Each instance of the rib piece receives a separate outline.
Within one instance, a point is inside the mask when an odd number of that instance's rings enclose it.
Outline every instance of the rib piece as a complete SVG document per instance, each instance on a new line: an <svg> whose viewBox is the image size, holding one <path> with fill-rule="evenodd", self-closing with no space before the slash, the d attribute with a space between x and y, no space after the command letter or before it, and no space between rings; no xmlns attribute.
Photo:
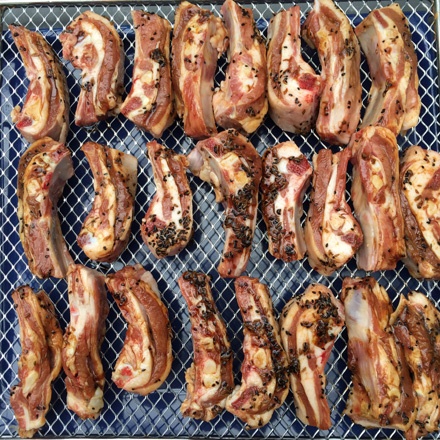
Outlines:
<svg viewBox="0 0 440 440"><path fill-rule="evenodd" d="M332 425L330 415L330 409L325 395L326 377L324 371L336 338L343 328L345 316L342 303L338 300L328 288L320 284L311 284L302 295L294 297L285 305L280 318L281 334L281 339L289 360L290 382L295 401L296 415L303 423L324 430L330 429Z"/></svg>
<svg viewBox="0 0 440 440"><path fill-rule="evenodd" d="M175 117L174 98L172 87L170 67L170 38L171 26L169 22L155 14L151 14L140 10L132 11L133 24L135 29L135 51L132 86L129 94L121 106L121 113L139 127L149 132L156 138L161 137L165 129L173 123Z"/></svg>
<svg viewBox="0 0 440 440"><path fill-rule="evenodd" d="M347 148L333 155L329 149L323 149L313 156L314 171L312 184L313 188L305 228L305 238L310 266L315 270L324 275L329 275L349 261L358 250L363 241L363 235L361 229L345 199L347 166L351 156L351 150Z"/></svg>
<svg viewBox="0 0 440 440"><path fill-rule="evenodd" d="M186 174L186 169L188 165L188 161L186 157L175 153L171 150L154 141L147 144L148 155L152 165L154 178L157 190L142 222L141 230L142 238L156 258L162 258L175 255L185 248L192 236L193 232L192 194Z"/></svg>
<svg viewBox="0 0 440 440"><path fill-rule="evenodd" d="M228 47L228 40L226 30L221 20L210 12L183 0L176 10L175 21L172 43L172 77L175 96L175 103L178 116L183 119L185 135L199 139L204 138L217 134L212 103L214 84L214 77L218 59Z"/></svg>
<svg viewBox="0 0 440 440"><path fill-rule="evenodd" d="M401 191L400 195L405 227L405 240L407 255L403 260L411 275L417 278L429 278L440 279L440 153L433 151L428 151L418 146L413 146L406 150L401 162L400 175L400 183Z"/></svg>
<svg viewBox="0 0 440 440"><path fill-rule="evenodd" d="M85 154L93 173L95 197L92 208L85 220L77 239L79 245L90 259L103 262L114 262L126 247L130 238L131 228L134 212L134 206L137 181L137 159L132 155L91 142L86 142L81 149Z"/></svg>
<svg viewBox="0 0 440 440"><path fill-rule="evenodd" d="M81 81L81 89L75 114L75 122L77 126L89 126L119 113L122 100L121 96L124 90L123 82L124 66L124 56L122 42L116 30L109 20L91 11L86 11L75 19L60 36L60 40L63 46L63 57L71 62L75 68L82 70Z"/></svg>
<svg viewBox="0 0 440 440"><path fill-rule="evenodd" d="M179 278L178 282L183 296L188 306L194 350L194 361L185 374L187 385L187 396L181 407L181 411L184 417L190 417L207 421L211 420L223 411L227 396L233 391L234 383L232 366L233 360L225 324L214 302L210 287L210 277L202 273L187 271Z"/></svg>
<svg viewBox="0 0 440 440"><path fill-rule="evenodd" d="M341 145L348 144L359 123L361 105L361 95L362 91L360 79L360 48L357 38L347 17L335 4L332 0L315 0L313 9L309 14L302 28L302 36L311 47L317 49L322 71L321 76L323 87L316 126L316 130L321 139L332 144Z"/></svg>
<svg viewBox="0 0 440 440"><path fill-rule="evenodd" d="M12 121L25 139L31 143L47 136L57 141L65 143L69 127L69 110L70 106L65 73L59 60L48 43L39 33L29 31L24 26L9 25L9 29L22 58L29 84L23 108L16 106L11 113Z"/></svg>
<svg viewBox="0 0 440 440"><path fill-rule="evenodd" d="M301 53L300 22L300 6L294 6L287 10L279 12L270 21L268 29L268 36L269 42L267 55L269 114L273 120L282 130L298 134L307 134L315 124L317 118L322 85L320 76L316 74L312 67L303 60Z"/></svg>
<svg viewBox="0 0 440 440"><path fill-rule="evenodd" d="M107 276L106 283L128 325L123 348L118 358L112 375L112 379L116 386L130 392L145 396L159 388L166 379L171 369L172 362L171 331L167 309L161 300L156 282L150 272L144 270L142 266L138 264L133 266L127 266L115 273Z"/></svg>
<svg viewBox="0 0 440 440"><path fill-rule="evenodd" d="M352 373L352 385L345 412L354 422L368 428L375 427L382 427L408 430L414 421L416 412L415 408L416 402L408 366L402 349L394 340L390 319L392 311L392 306L385 289L378 284L373 277L363 278L344 278L341 297L345 308L346 324L348 332L348 366Z"/></svg>
<svg viewBox="0 0 440 440"><path fill-rule="evenodd" d="M213 105L216 123L226 129L232 128L248 134L253 133L261 124L268 110L268 103L266 94L267 82L266 49L265 42L260 33L253 18L252 10L240 6L232 0L226 0L222 6L221 11L229 37L228 59L229 63L225 75L225 80L221 82L219 90L213 95Z"/></svg>
<svg viewBox="0 0 440 440"><path fill-rule="evenodd" d="M412 41L408 22L398 3L374 10L356 27L355 31L368 62L372 82L369 102L362 123L362 127L370 125L379 125L390 129L396 136L415 126L418 121L421 104L418 89L417 58Z"/></svg>
<svg viewBox="0 0 440 440"><path fill-rule="evenodd" d="M204 141L200 141L188 156L190 171L213 186L218 204L223 202L226 211L223 226L226 232L225 244L218 270L220 276L234 278L239 276L246 268L250 256L256 221L258 201L258 190L262 173L262 163L259 154L250 142L235 130L228 130Z"/></svg>
<svg viewBox="0 0 440 440"><path fill-rule="evenodd" d="M440 378L439 374L440 366L440 314L431 301L421 293L411 292L406 299L401 296L399 305L392 317L394 334L404 353L413 377L413 386L416 398L416 414L414 423L406 434L407 440L423 437L429 433L438 431L440 418Z"/></svg>
<svg viewBox="0 0 440 440"><path fill-rule="evenodd" d="M367 127L356 133L351 142L353 170L353 181L351 191L351 195L356 215L360 223L364 237L364 241L358 252L357 259L358 268L368 271L387 270L395 269L398 260L405 256L404 229L399 190L399 167L398 148L395 136L390 130L382 127Z"/></svg>
<svg viewBox="0 0 440 440"><path fill-rule="evenodd" d="M269 422L275 410L282 405L288 394L288 360L281 343L278 323L275 317L272 302L268 288L257 279L248 277L240 277L235 282L236 297L243 319L243 348L244 358L241 368L242 382L226 400L226 409L247 424L247 428L253 429L260 428Z"/></svg>
<svg viewBox="0 0 440 440"><path fill-rule="evenodd" d="M287 262L303 259L306 249L303 230L301 226L301 217L303 213L303 200L305 192L309 185L313 170L306 158L294 142L288 141L277 145L265 151L263 158L263 178L261 184L263 218L266 224L269 241L269 251L275 258L279 258Z"/></svg>
<svg viewBox="0 0 440 440"><path fill-rule="evenodd" d="M32 273L40 278L46 278L52 276L58 278L65 278L68 267L73 262L63 237L56 208L58 201L62 194L66 181L74 174L70 151L62 144L47 137L33 143L19 160L17 185L19 230L20 239Z"/></svg>
<svg viewBox="0 0 440 440"><path fill-rule="evenodd" d="M18 375L19 383L11 388L10 403L18 423L18 435L23 438L31 438L46 422L45 417L49 409L52 393L51 384L60 373L62 365L61 359L62 333L56 316L54 307L51 301L44 291L39 291L36 295L29 286L21 286L11 294L17 312L20 330L20 339L22 351L18 364Z"/></svg>
<svg viewBox="0 0 440 440"><path fill-rule="evenodd" d="M71 265L67 276L70 313L70 322L65 332L62 355L63 367L66 376L67 400L67 407L74 412L82 419L96 419L104 405L103 398L103 391L105 383L105 374L100 355L100 350L104 337L106 328L105 323L109 310L105 285L105 277L98 272L81 265Z"/></svg>

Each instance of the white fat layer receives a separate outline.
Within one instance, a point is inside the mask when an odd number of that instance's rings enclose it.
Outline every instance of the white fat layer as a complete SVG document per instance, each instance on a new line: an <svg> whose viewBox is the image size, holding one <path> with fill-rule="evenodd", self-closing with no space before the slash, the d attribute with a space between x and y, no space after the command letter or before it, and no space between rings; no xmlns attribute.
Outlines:
<svg viewBox="0 0 440 440"><path fill-rule="evenodd" d="M39 154L35 155L32 161L32 165L26 168L24 178L23 176L23 181L26 182L25 189L28 197L33 198L39 203L43 205L45 202L45 200L48 196L48 190L42 190L42 180L44 180L47 175L54 172L57 164L54 163L51 159L51 154ZM28 174L39 168L45 170L44 175L40 174L37 178L30 178ZM22 199L26 199L25 197Z"/></svg>
<svg viewBox="0 0 440 440"><path fill-rule="evenodd" d="M440 190L433 191L430 198L421 198L421 194L430 181L440 165L440 159L438 155L431 152L429 154L429 160L418 160L409 169L413 173L411 179L411 185L407 184L403 186L403 191L407 199L412 212L416 219L425 240L437 257L440 259L440 243L438 235L435 232L436 224L440 223ZM423 155L423 152L418 153Z"/></svg>
<svg viewBox="0 0 440 440"><path fill-rule="evenodd" d="M353 255L353 250L350 244L344 241L342 237L354 228L354 219L344 211L335 212L334 207L336 196L335 193L337 181L337 173L338 163L332 163L332 175L327 190L327 195L324 210L323 226L322 239L324 247L327 253L330 252L338 261L345 261ZM334 232L340 230L341 234L336 233Z"/></svg>
<svg viewBox="0 0 440 440"><path fill-rule="evenodd" d="M345 301L344 303L345 307L346 320L346 324L349 334L350 339L356 339L366 343L369 341L369 334L371 327L371 311L367 301L362 294L362 290L357 289L352 291Z"/></svg>
<svg viewBox="0 0 440 440"><path fill-rule="evenodd" d="M166 220L165 215L163 211L163 205L162 201L164 194L158 192L158 203L154 203L151 214L156 216L157 218L166 222L174 222L177 228L179 225L179 221L182 217L182 205L181 207L179 192L173 175L169 167L166 159L161 157L160 160L160 167L164 176L166 179L166 183L164 180L163 185L167 188L168 194L167 194L170 198L170 203L174 208L171 212L171 220Z"/></svg>
<svg viewBox="0 0 440 440"><path fill-rule="evenodd" d="M98 29L92 24L84 19L81 25L84 32L84 38L75 45L72 51L73 58L74 57L82 58L85 48L88 45L94 46L97 54L96 61L91 67L84 66L82 72L82 83L83 85L89 82L92 84L92 90L93 102L97 104L98 76L101 70L105 54L104 46L105 46L102 36ZM98 106L95 107L97 115L100 115L104 113Z"/></svg>
<svg viewBox="0 0 440 440"><path fill-rule="evenodd" d="M131 98L139 98L141 101L141 106L130 112L129 116L132 118L143 114L152 110L152 104L156 102L159 89L155 87L155 84L160 82L160 67L159 63L151 59L152 66L152 70L143 70L135 67L134 76L134 81L131 93ZM148 86L148 93L147 95L144 86Z"/></svg>
<svg viewBox="0 0 440 440"><path fill-rule="evenodd" d="M131 314L134 321L129 325L135 325L142 336L142 344L130 344L130 346L125 348L129 353L128 356L124 356L124 351L121 353L112 376L112 380L116 381L120 378L125 378L124 369L130 368L133 373L133 377L124 382L123 388L131 391L131 388L137 388L146 385L151 378L154 364L154 353L151 335L144 309L142 305L134 298L131 301ZM128 361L133 359L137 360L135 365Z"/></svg>
<svg viewBox="0 0 440 440"><path fill-rule="evenodd" d="M48 79L47 79L45 67L40 57L36 53L32 55L32 60L36 71L32 75L30 89L31 91L35 83L39 83L38 87L41 91L41 95L40 94L31 93L27 100L23 108L22 113L27 116L32 120L32 127L26 127L26 132L31 133L37 133L41 132L47 123L47 119L49 112L49 107L50 97L48 93L51 89Z"/></svg>
<svg viewBox="0 0 440 440"><path fill-rule="evenodd" d="M145 273L140 277L141 281L145 282L158 297L160 297L160 291L159 291L157 283L150 271L145 271Z"/></svg>
<svg viewBox="0 0 440 440"><path fill-rule="evenodd" d="M41 428L44 425L45 421L45 417L44 412L40 412L40 416L35 419L34 419L29 411L28 407L24 404L22 407L24 413L25 429L26 431L30 431Z"/></svg>
<svg viewBox="0 0 440 440"><path fill-rule="evenodd" d="M191 60L191 63L197 63L197 59L201 54L199 49L204 47L205 41L207 35L207 31L209 24L209 20L208 20L202 24L198 23L200 16L196 14L188 21L187 28L191 30L191 34L192 38L184 41L183 46L182 64L184 63L183 59L187 59ZM187 77L185 73L187 69L183 69L181 74L179 78L179 89L183 91L185 90L185 81Z"/></svg>
<svg viewBox="0 0 440 440"><path fill-rule="evenodd" d="M281 209L281 216L284 216L286 211L291 230L295 230L295 214L298 209L302 211L302 207L297 204L298 195L301 190L302 176L289 176L288 177L288 185L283 196L279 193L276 198L274 204L275 212ZM285 158L280 158L278 166L279 171L283 174L287 174L287 168L289 160Z"/></svg>

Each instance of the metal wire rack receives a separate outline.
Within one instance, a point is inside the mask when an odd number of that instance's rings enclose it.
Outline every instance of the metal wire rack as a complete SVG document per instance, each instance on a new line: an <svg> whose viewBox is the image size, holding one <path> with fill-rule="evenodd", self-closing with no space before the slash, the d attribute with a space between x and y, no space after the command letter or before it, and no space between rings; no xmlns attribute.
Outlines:
<svg viewBox="0 0 440 440"><path fill-rule="evenodd" d="M59 205L62 228L71 252L76 261L107 273L138 262L153 273L168 308L173 330L173 369L166 382L159 390L146 397L136 396L115 388L110 379L111 371L123 343L124 322L111 297L106 337L102 348L103 362L107 375L105 406L97 421L82 421L66 408L66 393L62 375L55 381L53 398L46 425L37 435L44 437L132 437L136 436L182 438L194 437L251 438L403 438L399 432L387 430L364 430L342 414L350 383L350 376L346 366L346 332L339 338L327 365L328 396L332 412L333 429L326 431L306 427L296 419L291 394L266 427L246 432L242 423L226 411L210 423L181 418L179 408L186 394L184 373L192 361L192 347L188 314L177 284L177 278L187 269L202 271L212 276L213 294L227 326L235 357L234 369L238 383L242 351L241 317L234 297L233 282L219 278L216 269L223 244L222 213L209 186L190 175L190 182L194 195L195 235L189 246L177 256L158 261L149 252L140 237L140 222L155 191L150 164L145 153L145 144L150 138L121 115L89 130L76 128L72 121L67 143L72 152L76 175L69 180ZM27 81L20 57L6 26L13 22L40 31L61 57L61 48L58 35L75 16L90 8L111 18L123 40L126 56L125 86L130 89L134 50L134 35L130 13L131 9L143 9L158 13L173 23L176 2L159 0L139 3L118 2L102 3L70 2L33 5L11 4L0 9L2 32L0 52L0 198L0 438L17 437L16 423L9 405L9 389L17 380L17 362L20 352L17 321L10 294L15 287L26 283L46 290L55 304L63 328L69 320L66 282L62 280L38 280L29 272L18 235L15 194L18 160L28 146L13 126L9 116L13 106L23 103L27 88ZM139 183L136 201L136 215L128 248L114 264L98 264L87 259L76 243L76 237L93 201L92 175L80 147L87 139L132 153L139 159ZM434 29L438 26L433 9L436 2L425 0L399 1L409 20L419 61L420 91L423 103L420 124L405 137L397 139L401 150L415 143L439 151L438 47ZM312 271L306 260L288 264L275 260L268 254L264 223L259 213L255 239L247 274L258 278L269 286L278 313L291 297L305 290L309 283L321 282L339 294L344 276L365 276L352 262L329 278ZM279 142L293 139L310 161L314 153L325 146L315 134L293 137L279 130L268 117L263 125L250 139L260 153ZM414 290L422 291L440 303L438 283L413 280L400 262L397 270L373 274L396 302L399 294ZM338 1L355 26L373 9L391 3L376 1ZM188 153L195 143L184 135L180 123L176 123L163 134L162 142L181 153ZM250 3L259 26L265 32L271 15L292 4L282 2ZM71 121L79 93L79 72L64 62L72 104ZM364 105L370 85L367 66L364 59L361 66ZM318 69L317 55L304 47L306 58ZM300 2L303 16L312 7L311 2ZM218 13L221 2L202 3ZM216 82L221 79L226 64L223 58Z"/></svg>

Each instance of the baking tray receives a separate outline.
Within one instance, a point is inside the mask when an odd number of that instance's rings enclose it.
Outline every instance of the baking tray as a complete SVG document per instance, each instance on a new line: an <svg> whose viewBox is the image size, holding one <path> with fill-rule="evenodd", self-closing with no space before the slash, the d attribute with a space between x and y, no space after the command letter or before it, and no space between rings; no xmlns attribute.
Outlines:
<svg viewBox="0 0 440 440"><path fill-rule="evenodd" d="M124 322L114 302L109 297L110 309L102 351L107 380L104 396L105 406L98 421L82 421L65 407L66 395L63 374L54 383L52 406L47 415L47 423L36 436L45 437L114 437L187 438L191 437L254 438L403 438L402 434L389 430L365 430L342 415L350 383L350 375L346 366L346 331L338 338L327 367L327 391L332 413L333 428L327 432L307 427L296 419L291 393L268 425L259 430L245 431L243 423L225 411L210 423L181 418L179 408L186 395L184 373L192 361L192 346L188 313L176 281L184 270L202 271L211 275L214 298L225 321L235 356L234 371L238 383L242 352L241 320L233 289L233 280L220 279L216 270L223 244L222 208L215 203L214 193L208 185L190 175L190 184L194 194L194 237L189 246L177 256L158 261L149 252L140 237L140 224L155 190L151 167L145 153L145 143L151 138L121 116L98 124L94 129L76 128L72 121L67 143L72 152L75 174L67 184L59 205L62 228L71 252L76 261L108 274L136 261L149 269L157 280L164 301L168 308L173 330L173 368L165 384L157 391L146 397L137 396L118 389L111 382L111 371L122 345L125 332ZM125 2L92 3L83 1L73 2L24 3L14 0L1 8L2 37L0 52L0 194L1 198L0 265L0 438L17 437L16 423L9 405L9 389L17 380L17 362L20 352L18 323L10 295L15 287L26 283L46 290L55 304L63 329L69 320L66 281L53 279L42 281L33 277L28 269L18 234L16 184L18 160L28 146L12 125L9 114L14 106L23 102L28 86L21 60L6 26L13 22L40 31L52 45L56 53L62 55L58 35L73 18L90 8L111 18L123 40L126 56L125 91L130 89L134 50L134 36L130 13L131 9L144 9L158 13L173 22L176 2L165 1L133 3ZM139 184L136 199L136 215L128 248L114 264L98 264L87 259L76 243L76 237L93 201L92 175L80 147L88 139L134 154L139 159ZM434 13L437 1L398 1L409 19L419 61L420 91L422 98L421 120L417 127L398 141L401 150L414 143L439 151L439 130L438 46L434 31L439 24ZM343 276L365 276L352 262L330 277L321 276L312 270L306 260L286 264L268 255L264 221L259 213L253 248L247 273L269 285L275 307L278 313L292 296L301 293L311 282L322 282L336 293L340 292ZM293 139L309 159L324 145L314 133L305 136L291 136L281 131L267 118L264 124L250 139L260 153L279 142ZM395 303L399 293L417 289L439 302L440 298L437 282L413 280L400 262L396 271L381 272L373 274L387 290ZM180 153L188 153L195 143L184 135L180 122L175 124L163 134L162 142ZM391 3L375 1L338 2L356 26L370 10ZM271 3L250 3L259 27L265 33L270 16L292 3L275 2ZM64 63L72 102L71 122L79 93L79 71L74 71L70 63ZM364 59L361 64L364 105L370 84ZM318 68L317 55L305 47L305 58ZM209 3L200 3L218 13L221 2ZM226 62L222 58L216 82L222 78ZM301 2L302 17L311 7L311 2Z"/></svg>

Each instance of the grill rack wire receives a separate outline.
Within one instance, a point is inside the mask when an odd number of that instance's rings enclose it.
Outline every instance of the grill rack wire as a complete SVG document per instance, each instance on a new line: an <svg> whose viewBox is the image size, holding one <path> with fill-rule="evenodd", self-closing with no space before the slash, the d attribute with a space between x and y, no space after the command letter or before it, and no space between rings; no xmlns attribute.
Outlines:
<svg viewBox="0 0 440 440"><path fill-rule="evenodd" d="M145 153L145 144L150 138L122 116L102 122L92 129L79 129L72 123L79 90L79 74L70 63L64 62L71 99L71 127L67 143L72 152L75 174L68 182L58 206L64 236L75 260L108 274L128 264L140 263L155 276L169 313L173 331L173 368L164 385L157 391L146 397L137 396L118 389L111 382L111 370L123 344L124 322L114 302L109 296L110 310L102 353L107 382L104 394L105 406L97 421L82 421L67 409L63 374L55 381L51 408L47 415L47 423L37 435L45 438L62 437L112 437L187 438L191 437L232 438L333 438L349 439L403 438L402 434L393 430L365 430L342 415L350 383L350 376L346 364L346 330L338 339L327 366L327 391L332 413L333 427L328 432L306 427L296 419L291 393L268 425L259 430L247 431L239 420L225 411L210 423L181 418L179 408L186 395L184 373L192 361L192 346L188 313L176 281L184 270L199 270L211 275L213 295L227 325L232 348L235 354L234 370L238 384L242 352L241 316L233 292L233 281L220 278L216 270L223 244L222 208L216 205L213 191L208 185L189 174L190 184L194 194L194 238L186 249L174 257L158 261L149 253L140 236L140 222L155 191L151 167ZM23 103L28 83L21 60L6 26L14 22L41 32L61 58L61 45L57 36L73 18L88 9L110 17L122 38L126 55L125 88L130 91L134 49L134 34L130 13L133 8L158 13L173 23L176 3L170 0L135 3L62 2L20 5L18 0L14 0L0 9L2 32L0 51L0 194L1 198L0 235L0 438L17 437L17 428L9 403L9 389L17 380L17 362L20 352L18 323L10 294L18 285L29 284L35 289L42 288L51 295L64 329L69 319L66 281L52 278L44 281L34 278L28 269L18 235L16 184L18 160L28 146L12 125L9 114L14 106ZM101 264L88 260L76 243L76 237L93 201L92 175L80 147L88 139L135 155L139 161L139 179L131 241L127 249L114 264ZM399 2L409 20L419 62L420 92L422 99L421 119L417 127L398 139L400 150L414 144L439 151L439 123L438 46L435 31L438 21L433 12L439 0L408 0ZM312 282L321 282L339 294L344 276L364 276L365 272L357 270L354 260L329 278L312 271L306 260L286 264L268 255L264 223L259 211L253 248L247 272L269 286L277 313L291 297L300 293ZM396 270L372 274L386 288L395 305L400 294L419 289L440 305L440 293L437 282L416 280L411 277L400 262ZM270 145L293 139L310 161L314 152L325 146L313 132L306 136L295 136L281 132L268 117L264 124L250 139L260 154ZM265 36L268 21L273 14L292 5L284 1L269 3L243 1L243 5L252 7L259 27ZM340 1L339 5L356 26L372 9L391 4L387 1ZM161 142L180 153L189 153L195 142L184 136L181 123L177 122L164 133ZM367 62L362 58L361 71L364 107L370 85ZM316 53L303 46L305 58L319 71ZM199 3L219 14L220 0ZM302 20L313 2L300 1ZM216 84L223 78L226 61L222 58ZM303 207L308 208L308 195Z"/></svg>

